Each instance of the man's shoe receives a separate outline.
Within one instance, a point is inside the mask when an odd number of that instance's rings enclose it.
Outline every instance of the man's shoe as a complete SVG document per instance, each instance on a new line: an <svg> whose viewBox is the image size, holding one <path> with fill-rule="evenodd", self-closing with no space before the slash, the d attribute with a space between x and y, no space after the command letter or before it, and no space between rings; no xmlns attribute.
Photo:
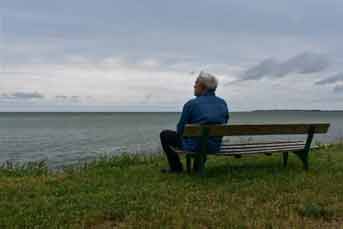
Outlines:
<svg viewBox="0 0 343 229"><path fill-rule="evenodd" d="M183 170L172 170L168 168L164 168L160 170L162 174L163 173L165 173L168 174L166 173L171 174L178 174L183 172Z"/></svg>

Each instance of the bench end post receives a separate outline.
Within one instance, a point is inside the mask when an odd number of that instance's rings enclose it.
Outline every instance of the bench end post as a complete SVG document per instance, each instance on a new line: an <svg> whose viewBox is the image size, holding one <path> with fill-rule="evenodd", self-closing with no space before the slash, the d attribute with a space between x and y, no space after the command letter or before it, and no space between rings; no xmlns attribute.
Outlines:
<svg viewBox="0 0 343 229"><path fill-rule="evenodd" d="M186 161L187 173L189 173L190 175L191 171L191 158L192 160L191 155L187 154L186 157Z"/></svg>
<svg viewBox="0 0 343 229"><path fill-rule="evenodd" d="M200 176L204 176L205 172L205 159L208 152L208 146L209 128L205 126L203 127L202 128L201 145L201 149L198 156L198 173Z"/></svg>
<svg viewBox="0 0 343 229"><path fill-rule="evenodd" d="M284 167L287 167L288 161L288 154L289 156L288 152L283 152L283 163Z"/></svg>
<svg viewBox="0 0 343 229"><path fill-rule="evenodd" d="M307 139L305 144L304 149L302 152L297 154L300 158L303 163L304 169L307 171L309 168L309 163L308 159L309 155L309 152L311 148L311 144L314 136L315 130L315 126L311 126L309 130Z"/></svg>

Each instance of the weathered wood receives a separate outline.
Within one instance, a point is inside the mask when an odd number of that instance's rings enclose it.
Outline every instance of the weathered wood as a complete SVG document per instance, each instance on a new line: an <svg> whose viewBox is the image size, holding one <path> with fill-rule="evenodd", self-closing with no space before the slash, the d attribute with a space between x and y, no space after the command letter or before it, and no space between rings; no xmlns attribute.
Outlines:
<svg viewBox="0 0 343 229"><path fill-rule="evenodd" d="M308 162L308 154L310 150L312 141L314 136L315 130L313 126L312 129L311 127L308 133L308 135L304 148L305 149L301 152L296 153L303 163L303 165L305 170L308 170L309 167Z"/></svg>
<svg viewBox="0 0 343 229"><path fill-rule="evenodd" d="M246 146L238 147L240 146L228 147L230 146L221 147L221 150L234 150L238 149L242 150L257 149L262 149L267 148L265 149L272 148L278 148L295 147L303 147L304 149L305 144L303 143L298 143L296 144L292 144L274 145L258 145Z"/></svg>
<svg viewBox="0 0 343 229"><path fill-rule="evenodd" d="M257 145L268 145L281 144L279 145L284 144L288 144L288 143L290 144L303 143L304 145L304 141L296 140L298 141L281 141L265 142L254 142L244 143L234 144L222 143L221 147L230 146L244 146L248 145L246 146Z"/></svg>
<svg viewBox="0 0 343 229"><path fill-rule="evenodd" d="M305 152L309 152L310 148L311 148L311 144L314 136L315 130L315 128L313 127L311 127L308 133L308 136L306 141L304 150Z"/></svg>
<svg viewBox="0 0 343 229"><path fill-rule="evenodd" d="M271 148L267 148L245 149L232 149L234 150L229 149L221 150L220 152L216 152L216 154L219 154L225 152L230 152L234 153L239 152L246 152L255 151L266 152L270 152L272 150L278 150L282 152L283 151L291 150L296 149L304 149L304 147L296 146L292 146L294 147L287 147Z"/></svg>
<svg viewBox="0 0 343 229"><path fill-rule="evenodd" d="M273 152L274 153L291 152L302 152L303 150L303 148L290 148L286 149L281 149L283 150L278 149L262 150L244 151L238 151L234 152L230 151L226 152L219 152L212 155L229 155L227 156L242 155L259 154L269 153Z"/></svg>
<svg viewBox="0 0 343 229"><path fill-rule="evenodd" d="M274 151L278 151L282 152L290 150L304 149L303 147L295 146L294 147L290 147L274 148L269 148L251 149L243 149L225 150L221 150L220 152L216 152L216 154L219 154L224 152L229 153L227 152L237 153L241 153L243 154L247 152L247 153L253 151L253 152L257 152L257 151L262 153L267 152Z"/></svg>
<svg viewBox="0 0 343 229"><path fill-rule="evenodd" d="M209 132L209 136L243 136L250 135L248 136L259 135L286 135L305 134L309 133L310 129L313 129L314 133L326 133L328 130L330 124L326 123L313 123L309 124L272 124L250 125L207 125L191 124L186 126L183 135L185 137L200 137L202 134L202 127L208 128Z"/></svg>
<svg viewBox="0 0 343 229"><path fill-rule="evenodd" d="M198 171L197 171L199 175L203 176L204 174L205 159L208 152L208 144L209 132L209 128L207 127L202 127L201 140L201 152L197 155L196 159L198 163Z"/></svg>
<svg viewBox="0 0 343 229"><path fill-rule="evenodd" d="M273 150L273 152L277 151L282 152L289 150L289 151L293 150L297 150L299 149L304 150L304 144L299 146L280 147L261 148L255 148L257 149L252 148L248 149L243 148L231 149L221 149L221 151L215 153L211 153L210 155L226 153L232 152L234 154L238 154L236 155L242 154L243 156L246 152L255 151L253 152L267 153L271 150ZM199 153L194 152L186 151L179 149L173 148L174 151L180 154L192 155L194 156L198 154ZM311 148L315 148L317 147L313 147Z"/></svg>

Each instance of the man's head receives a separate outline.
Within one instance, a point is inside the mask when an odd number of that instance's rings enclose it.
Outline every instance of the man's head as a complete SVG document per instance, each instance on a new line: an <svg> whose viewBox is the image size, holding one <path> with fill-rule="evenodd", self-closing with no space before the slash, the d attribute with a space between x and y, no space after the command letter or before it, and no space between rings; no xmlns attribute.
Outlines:
<svg viewBox="0 0 343 229"><path fill-rule="evenodd" d="M215 76L212 75L208 73L201 71L195 82L194 87L194 95L196 96L200 96L207 92L208 91L215 91L217 87L218 83L218 81Z"/></svg>

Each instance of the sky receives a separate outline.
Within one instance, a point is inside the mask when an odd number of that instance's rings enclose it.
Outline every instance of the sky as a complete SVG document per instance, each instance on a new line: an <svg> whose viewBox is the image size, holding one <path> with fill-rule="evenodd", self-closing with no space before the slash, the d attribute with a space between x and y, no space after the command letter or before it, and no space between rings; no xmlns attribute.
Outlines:
<svg viewBox="0 0 343 229"><path fill-rule="evenodd" d="M229 105L231 111L244 111L260 109L315 109L332 110L343 109L343 0L262 0L258 1L244 0L175 0L171 1L149 0L102 1L76 0L43 1L39 0L22 1L16 0L0 0L0 111L180 111L184 103L193 97L193 85L198 73L203 70L215 75L219 80L217 95L225 99Z"/></svg>

